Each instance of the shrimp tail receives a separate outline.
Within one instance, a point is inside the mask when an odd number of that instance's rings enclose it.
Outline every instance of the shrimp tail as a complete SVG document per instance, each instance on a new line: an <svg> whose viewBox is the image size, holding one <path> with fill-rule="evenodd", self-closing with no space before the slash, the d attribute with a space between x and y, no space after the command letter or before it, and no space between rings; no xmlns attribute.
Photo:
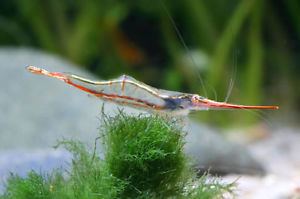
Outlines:
<svg viewBox="0 0 300 199"><path fill-rule="evenodd" d="M50 72L44 69L33 66L27 66L26 69L30 72L36 74L43 75L56 78L63 81L67 83L69 82L69 79L67 75L62 73L56 72Z"/></svg>

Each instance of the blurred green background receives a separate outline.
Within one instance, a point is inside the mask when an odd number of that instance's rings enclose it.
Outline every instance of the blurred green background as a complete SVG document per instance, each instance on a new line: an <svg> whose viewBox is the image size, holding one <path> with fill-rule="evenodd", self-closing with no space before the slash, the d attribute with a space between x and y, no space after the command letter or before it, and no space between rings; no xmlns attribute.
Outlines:
<svg viewBox="0 0 300 199"><path fill-rule="evenodd" d="M232 92L229 98L229 102L249 105L262 104L273 104L281 106L281 113L300 112L300 80L299 76L300 38L300 2L296 0L224 0L142 0L138 1L92 0L87 1L77 0L0 0L0 46L25 46L35 48L64 57L72 62L84 67L93 73L104 79L112 78L124 73L155 87L198 94L220 101L224 101L228 93L230 82L234 81ZM222 124L243 123L249 123L262 119L257 114L246 111L214 111L197 113L201 120ZM168 14L173 18L187 45L187 51L178 36ZM272 111L263 112L262 118L269 118L265 114L279 114Z"/></svg>

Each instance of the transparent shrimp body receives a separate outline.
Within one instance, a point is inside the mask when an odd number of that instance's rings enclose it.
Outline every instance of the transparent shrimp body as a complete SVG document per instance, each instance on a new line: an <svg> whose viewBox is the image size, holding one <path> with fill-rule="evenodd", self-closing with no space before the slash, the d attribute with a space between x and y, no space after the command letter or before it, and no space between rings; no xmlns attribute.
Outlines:
<svg viewBox="0 0 300 199"><path fill-rule="evenodd" d="M66 83L97 97L103 100L105 100L119 104L136 108L140 108L152 111L157 111L172 112L178 114L185 115L192 111L196 111L214 109L278 109L278 106L252 106L232 104L210 100L196 94L191 94L165 90L155 88L145 84L129 76L123 75L118 78L106 81L94 81L77 76L73 74L56 72L52 72L33 66L28 66L27 70L33 73L47 76L59 79Z"/></svg>

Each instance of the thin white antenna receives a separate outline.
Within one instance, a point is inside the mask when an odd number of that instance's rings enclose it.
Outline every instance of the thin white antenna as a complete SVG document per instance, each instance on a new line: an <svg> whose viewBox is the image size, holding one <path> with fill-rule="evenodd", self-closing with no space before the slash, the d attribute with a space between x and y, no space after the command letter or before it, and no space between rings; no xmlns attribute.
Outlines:
<svg viewBox="0 0 300 199"><path fill-rule="evenodd" d="M230 79L229 85L228 87L228 91L225 98L224 102L228 102L229 99L233 89L236 77L237 69L237 54L238 56L237 50L234 50L233 55L233 70L232 74L233 73L231 78Z"/></svg>
<svg viewBox="0 0 300 199"><path fill-rule="evenodd" d="M271 128L274 126L273 124L268 118L267 114L260 110L255 110L243 109L242 107L242 110L247 111L251 114L255 116L260 118L263 122L265 122L266 125Z"/></svg>
<svg viewBox="0 0 300 199"><path fill-rule="evenodd" d="M173 18L167 8L163 1L163 0L158 1L161 3L162 7L166 13L176 33L181 42L184 47L185 50L187 54L191 60L194 66L196 67L197 65L192 55L191 54L189 49L181 33L176 25L176 24ZM200 73L198 71L198 75L201 85L201 86L206 97L208 97L206 87L205 89L204 82Z"/></svg>

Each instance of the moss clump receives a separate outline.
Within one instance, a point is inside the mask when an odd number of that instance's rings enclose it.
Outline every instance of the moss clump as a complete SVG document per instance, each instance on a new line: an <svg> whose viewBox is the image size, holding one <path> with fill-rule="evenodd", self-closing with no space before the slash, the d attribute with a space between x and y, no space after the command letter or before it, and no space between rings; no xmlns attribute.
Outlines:
<svg viewBox="0 0 300 199"><path fill-rule="evenodd" d="M32 171L28 173L27 178L24 179L18 176L11 174L10 178L8 179L6 192L5 193L1 198L13 199L27 199L31 198L32 199L49 198L53 198L51 189L52 183L53 181L57 185L62 185L63 180L62 176L58 173L58 174L52 177L48 176L46 177L39 174L34 171Z"/></svg>
<svg viewBox="0 0 300 199"><path fill-rule="evenodd" d="M82 143L74 141L64 141L59 143L69 150L73 155L72 163L70 171L67 171L68 177L63 177L67 174L61 170L55 170L49 175L43 175L39 174L34 171L29 172L26 178L22 178L12 174L8 181L7 181L5 193L0 198L3 199L108 199L119 198L120 194L124 188L125 182L122 181L112 176L102 160L98 157L94 157L92 162L92 155L86 149Z"/></svg>
<svg viewBox="0 0 300 199"><path fill-rule="evenodd" d="M129 183L123 193L131 198L136 197L146 192L151 193L157 196L162 196L166 197L181 192L183 187L190 175L187 158L183 152L183 140L184 136L182 131L174 122L168 121L156 116L143 117L145 116L136 117L120 114L114 118L109 118L106 122L103 130L106 149L106 160L109 170L114 176Z"/></svg>
<svg viewBox="0 0 300 199"><path fill-rule="evenodd" d="M106 165L105 161L101 160L99 156L95 156L91 153L89 153L82 143L73 141L64 141L59 143L59 145L62 145L73 154L72 165L68 178L67 183L67 189L70 190L71 196L70 198L83 199L87 198L88 199L110 199L117 198L123 190L126 182L120 180L112 175L109 171Z"/></svg>
<svg viewBox="0 0 300 199"><path fill-rule="evenodd" d="M146 198L195 198L205 199L221 197L224 192L230 192L232 185L221 185L215 178L211 178L206 175L198 179L190 167L188 159L183 152L183 143L184 134L181 129L176 125L176 121L172 121L155 116L149 116L141 115L137 117L129 116L121 113L115 117L104 117L104 124L101 130L101 135L106 151L104 161L98 155L93 152L89 152L82 143L75 141L63 141L58 144L62 145L73 154L71 168L66 173L61 170L56 170L47 175L41 175L31 170L26 178L22 178L12 174L8 180L4 194L0 196L0 199L57 199L61 198L68 199L81 199Z"/></svg>

